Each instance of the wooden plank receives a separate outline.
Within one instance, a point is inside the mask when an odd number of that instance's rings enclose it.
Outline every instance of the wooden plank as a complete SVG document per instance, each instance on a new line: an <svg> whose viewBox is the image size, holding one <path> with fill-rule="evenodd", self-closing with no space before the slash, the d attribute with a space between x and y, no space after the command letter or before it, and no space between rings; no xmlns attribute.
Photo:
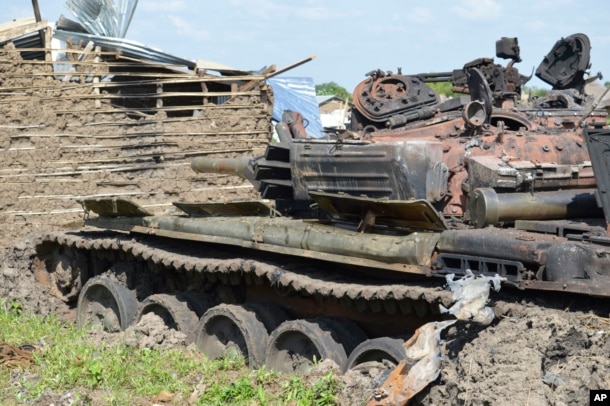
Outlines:
<svg viewBox="0 0 610 406"><path fill-rule="evenodd" d="M139 139L147 137L174 137L197 136L207 136L206 140L197 141L200 143L207 143L226 142L226 140L209 140L210 136L216 136L219 138L226 136L261 134L269 132L267 130L257 129L246 131L224 131L194 132L190 131L186 132L141 132L117 135L96 135L72 133L25 134L9 135L10 139L50 138L76 138L99 139L126 139L135 138ZM232 138L232 140L241 141L251 140L251 138ZM46 127L43 125L38 126L31 126L31 128ZM15 125L14 128L22 128ZM0 126L2 128L11 126ZM119 123L123 125L129 123Z"/></svg>
<svg viewBox="0 0 610 406"><path fill-rule="evenodd" d="M100 125L107 126L133 126L138 127L146 125L158 124L159 120L142 120L134 121L136 120L124 121L99 121L76 125L80 127L85 126L96 126ZM162 123L168 123L190 121L200 121L202 118L190 116L192 117L180 118L172 118L164 119ZM257 115L253 115L250 113L243 115L232 114L231 117L240 118L268 119L268 115L264 113ZM240 106L231 105L229 110L237 110L242 108L247 109L253 109L253 105L238 105ZM214 106L210 105L206 106L206 110L212 109L219 110L224 110L228 107ZM103 111L95 111L103 114L117 113L119 110L105 110ZM69 123L66 127L74 127L75 125Z"/></svg>
<svg viewBox="0 0 610 406"><path fill-rule="evenodd" d="M201 106L195 105L191 106L180 106L164 107L160 109L154 108L153 107L149 108L142 107L136 108L126 108L117 106L116 108L105 110L96 111L96 113L109 113L107 114L116 113L129 113L146 112L153 113L162 111L167 112L189 111L201 109ZM58 114L72 114L76 115L90 113L90 111L86 109L72 109L70 110L56 110L55 113ZM252 104L248 106L241 106L244 108L252 108ZM225 109L230 110L226 106ZM251 116L243 116L246 117L253 117ZM230 105L231 109L234 107ZM261 117L265 117L262 114Z"/></svg>
<svg viewBox="0 0 610 406"><path fill-rule="evenodd" d="M157 88L156 89L157 93L154 97L158 98L157 99L156 104L156 108L160 109L161 108L163 107L163 99L162 101L163 93L163 85L161 84L157 84ZM172 97L170 96L165 96L168 97Z"/></svg>
<svg viewBox="0 0 610 406"><path fill-rule="evenodd" d="M52 40L52 28L48 26L45 30L45 36L44 45L46 46L51 44ZM48 48L44 48L46 49L45 54L45 62L48 63L52 63L52 53Z"/></svg>
<svg viewBox="0 0 610 406"><path fill-rule="evenodd" d="M53 48L51 46L47 47L27 47L19 48L19 52L44 52L48 51L50 52L71 53L75 53L77 54L82 52L82 49L74 48ZM116 51L102 51L101 54L107 56L116 57L117 53ZM27 60L28 64L43 64L47 62L38 60ZM0 48L0 53L2 53L2 48ZM52 63L56 63L60 61L55 61ZM0 29L0 35L2 32ZM0 23L0 28L2 25Z"/></svg>
<svg viewBox="0 0 610 406"><path fill-rule="evenodd" d="M107 88L125 88L133 86L136 87L149 85L154 86L158 84L194 84L201 83L202 87L211 80L203 80L192 78L186 78L184 79L152 80L148 80L124 82L110 82L90 83L76 84L72 83L68 85L64 84L59 81L55 84L51 85L31 86L5 87L0 87L0 92L10 92L12 93L25 90L68 90L81 88L85 89L90 87L94 87L102 89ZM216 83L222 83L226 80L220 80L212 82ZM47 76L53 76L48 74L47 74ZM55 76L59 76L57 73Z"/></svg>
<svg viewBox="0 0 610 406"><path fill-rule="evenodd" d="M271 74L271 73L276 71L276 65L273 64L266 68L262 73L263 78L254 78L245 84L241 86L238 90L241 91L245 91L253 89L253 88L263 80L266 75Z"/></svg>
<svg viewBox="0 0 610 406"><path fill-rule="evenodd" d="M100 90L99 86L95 86L100 83L100 76L96 76L93 78L94 94L99 97L101 91ZM95 51L94 63L97 64L100 62L100 56L101 48L100 46L96 46ZM96 109L100 109L101 107L101 100L97 99L96 99L94 103L94 105Z"/></svg>
<svg viewBox="0 0 610 406"><path fill-rule="evenodd" d="M268 79L304 64L316 58L315 54L287 66L278 70L275 70L275 65L272 65L273 71L268 72L264 71L263 73L265 77L262 80ZM257 85L261 80L252 80L240 88L241 91L250 89Z"/></svg>
<svg viewBox="0 0 610 406"><path fill-rule="evenodd" d="M38 22L34 21L31 23L18 26L6 30L0 31L0 43L4 43L28 34L45 29L49 23L45 20L43 20ZM46 48L36 48L40 51L46 51ZM18 51L21 52L24 50L30 50L25 48L23 49L19 48Z"/></svg>
<svg viewBox="0 0 610 406"><path fill-rule="evenodd" d="M115 71L117 72L108 73L109 76L127 77L164 78L171 78L181 80L188 80L194 82L224 82L222 81L231 82L255 79L263 80L264 77L255 76L235 77L201 77L153 72L125 72ZM3 76L3 77L19 79L42 76L47 76L49 73L31 72L33 73L21 74L11 73ZM99 72L85 72L83 74L92 76L95 74L99 75ZM8 63L8 61L2 61L0 58L0 63ZM71 64L78 65L76 62ZM30 64L31 60L27 62Z"/></svg>

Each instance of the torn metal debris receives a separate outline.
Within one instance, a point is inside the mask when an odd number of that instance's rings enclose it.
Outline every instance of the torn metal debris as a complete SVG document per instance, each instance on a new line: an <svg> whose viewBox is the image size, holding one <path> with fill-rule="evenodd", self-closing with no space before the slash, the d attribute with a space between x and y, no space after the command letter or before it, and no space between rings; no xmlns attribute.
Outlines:
<svg viewBox="0 0 610 406"><path fill-rule="evenodd" d="M376 390L368 405L373 406L406 405L418 393L430 383L437 379L441 371L442 351L442 342L440 335L444 329L454 324L458 320L449 320L440 322L430 322L417 329L413 336L404 343L406 358L399 363L391 372L383 384Z"/></svg>
<svg viewBox="0 0 610 406"><path fill-rule="evenodd" d="M70 10L87 30L90 34L101 36L121 38L125 37L136 8L138 0L66 0L65 7Z"/></svg>

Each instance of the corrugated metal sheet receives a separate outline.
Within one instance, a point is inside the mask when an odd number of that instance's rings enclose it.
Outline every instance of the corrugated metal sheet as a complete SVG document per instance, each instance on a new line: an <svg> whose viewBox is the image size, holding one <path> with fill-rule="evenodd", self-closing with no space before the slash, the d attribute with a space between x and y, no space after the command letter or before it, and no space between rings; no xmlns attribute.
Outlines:
<svg viewBox="0 0 610 406"><path fill-rule="evenodd" d="M122 55L153 62L184 66L194 70L195 62L174 56L153 48L147 47L137 42L121 38L114 38L89 34L57 30L53 33L55 38L65 41L72 39L73 43L77 43L81 41L86 44L91 40L96 46L100 46L104 51L120 51Z"/></svg>
<svg viewBox="0 0 610 406"><path fill-rule="evenodd" d="M124 38L134 13L138 0L66 0L65 7L72 12L79 21L90 33L95 35L119 38Z"/></svg>
<svg viewBox="0 0 610 406"><path fill-rule="evenodd" d="M316 99L314 82L312 78L295 77L277 78L267 79L267 83L273 88L274 95L273 118L276 121L281 121L281 117L284 110L290 110L300 112L307 124L306 131L309 137L317 138L323 136L319 107Z"/></svg>

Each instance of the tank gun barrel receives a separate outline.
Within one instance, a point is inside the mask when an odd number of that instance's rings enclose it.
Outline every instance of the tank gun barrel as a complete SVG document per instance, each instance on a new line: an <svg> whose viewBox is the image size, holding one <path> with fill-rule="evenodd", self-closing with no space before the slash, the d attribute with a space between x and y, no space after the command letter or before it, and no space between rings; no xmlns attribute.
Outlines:
<svg viewBox="0 0 610 406"><path fill-rule="evenodd" d="M209 173L226 174L240 177L247 180L254 180L254 174L250 164L252 157L226 158L220 158L198 157L192 160L191 167L196 173Z"/></svg>
<svg viewBox="0 0 610 406"><path fill-rule="evenodd" d="M452 71L450 72L441 72L425 73L421 73L413 75L422 81L427 83L434 82L453 82L456 75L456 71Z"/></svg>

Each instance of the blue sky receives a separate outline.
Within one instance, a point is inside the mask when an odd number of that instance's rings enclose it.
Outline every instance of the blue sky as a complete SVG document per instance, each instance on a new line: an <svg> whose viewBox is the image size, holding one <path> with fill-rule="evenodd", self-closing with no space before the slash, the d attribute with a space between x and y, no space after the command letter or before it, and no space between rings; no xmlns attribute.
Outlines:
<svg viewBox="0 0 610 406"><path fill-rule="evenodd" d="M610 81L610 2L606 0L514 0L510 1L490 0L415 1L397 0L295 0L140 0L126 38L145 44L186 59L204 59L247 70L256 70L274 63L279 69L311 55L318 55L314 60L283 75L312 77L316 84L333 81L351 91L372 69L393 70L401 66L403 73L451 71L476 58L491 57L501 64L507 63L495 57L495 41L502 37L518 37L523 61L517 65L521 73L530 75L558 39L576 33L586 33L591 41L591 73L603 72L605 81ZM33 15L30 0L2 0L0 22ZM39 0L42 18L55 22L60 14L74 18L64 6L66 0ZM534 77L527 85L548 88L546 84Z"/></svg>

